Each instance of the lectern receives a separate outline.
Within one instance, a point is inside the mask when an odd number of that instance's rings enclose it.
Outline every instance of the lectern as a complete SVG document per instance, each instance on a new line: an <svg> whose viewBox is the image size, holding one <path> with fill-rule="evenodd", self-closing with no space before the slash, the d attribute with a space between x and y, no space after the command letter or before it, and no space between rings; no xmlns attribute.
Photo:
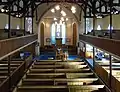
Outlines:
<svg viewBox="0 0 120 92"><path fill-rule="evenodd" d="M62 47L62 38L56 38L56 46L58 47Z"/></svg>

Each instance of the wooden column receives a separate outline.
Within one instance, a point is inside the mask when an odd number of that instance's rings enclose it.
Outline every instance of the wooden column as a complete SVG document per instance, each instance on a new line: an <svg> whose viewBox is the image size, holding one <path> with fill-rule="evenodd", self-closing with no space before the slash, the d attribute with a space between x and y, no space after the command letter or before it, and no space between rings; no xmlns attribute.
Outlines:
<svg viewBox="0 0 120 92"><path fill-rule="evenodd" d="M76 46L77 38L77 27L75 22L73 25L73 45Z"/></svg>
<svg viewBox="0 0 120 92"><path fill-rule="evenodd" d="M40 38L41 46L44 46L44 25L45 24L41 23L40 28Z"/></svg>

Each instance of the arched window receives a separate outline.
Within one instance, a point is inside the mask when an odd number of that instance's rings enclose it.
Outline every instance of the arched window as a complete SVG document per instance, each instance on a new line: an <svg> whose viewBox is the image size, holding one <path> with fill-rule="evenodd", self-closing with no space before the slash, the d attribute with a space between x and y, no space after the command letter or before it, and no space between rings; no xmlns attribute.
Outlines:
<svg viewBox="0 0 120 92"><path fill-rule="evenodd" d="M32 33L32 18L30 17L26 17L25 25L25 29L27 32Z"/></svg>
<svg viewBox="0 0 120 92"><path fill-rule="evenodd" d="M91 32L93 28L92 27L92 19L88 18L86 18L86 34L89 32Z"/></svg>
<svg viewBox="0 0 120 92"><path fill-rule="evenodd" d="M62 23L57 24L59 23L53 23L51 27L51 43L54 44L56 43L55 38L62 38L62 44L65 44L66 34L66 27L65 23L60 24Z"/></svg>
<svg viewBox="0 0 120 92"><path fill-rule="evenodd" d="M51 27L51 43L54 44L55 44L55 30L56 26L55 28L56 25L53 23Z"/></svg>

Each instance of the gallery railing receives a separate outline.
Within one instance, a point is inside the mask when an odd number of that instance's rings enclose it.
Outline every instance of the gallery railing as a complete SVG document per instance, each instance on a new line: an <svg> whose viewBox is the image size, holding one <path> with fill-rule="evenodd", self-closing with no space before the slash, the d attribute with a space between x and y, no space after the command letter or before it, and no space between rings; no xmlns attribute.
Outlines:
<svg viewBox="0 0 120 92"><path fill-rule="evenodd" d="M2 62L4 58L7 62L7 64L6 62L8 68L7 71L7 75L4 75L8 77L5 80L4 79L2 83L0 83L0 92L9 92L13 90L13 89L17 84L22 77L25 73L29 67L32 63L32 59L33 59L32 53L27 57L21 60L20 58L21 63L22 62L15 70L11 72L12 65L11 67L12 61L13 61L11 56L14 54L17 54L15 53L19 52L24 49L30 46L35 44L37 41L37 35L35 34L33 35L25 36L14 38L3 40L0 41L0 62ZM16 60L16 62L20 62L18 61ZM34 46L33 49L35 49Z"/></svg>
<svg viewBox="0 0 120 92"><path fill-rule="evenodd" d="M79 35L79 37L80 41L81 41L85 43L87 43L93 46L94 47L95 47L107 52L112 55L116 56L116 59L118 56L118 58L120 57L120 53L119 49L120 45L120 40L116 40L114 38L114 40L112 39L99 37L84 35ZM113 65L113 63L117 63L118 62L119 64L118 60L117 62L113 62L113 59L112 62L112 71L113 73L110 78L110 69L109 70L110 66L108 61L108 64L106 60L106 62L101 61L101 63L99 63L95 61L94 61L95 63L94 70L97 75L102 79L100 80L103 80L106 85L113 91L111 92L119 92L120 88L119 85L120 87L120 82L116 77L115 75L114 77L114 71L116 71L115 69L113 72L113 68L117 67L118 69L119 67L119 65L115 66L117 65ZM107 71L103 66L109 67L108 68L109 73L108 71L107 73ZM119 74L118 75L117 73L117 77L119 76L120 78ZM119 72L118 70L117 72L119 73Z"/></svg>
<svg viewBox="0 0 120 92"><path fill-rule="evenodd" d="M120 53L119 49L120 45L120 40L116 40L105 38L92 36L84 35L79 35L79 40L83 41L94 46L99 48L112 54L118 57L120 57Z"/></svg>
<svg viewBox="0 0 120 92"><path fill-rule="evenodd" d="M0 41L0 59L5 58L2 56L6 56L6 58L8 54L12 53L12 51L16 50L21 47L27 45L29 43L33 42L37 40L37 34L35 34L33 35L24 36L20 37L14 38L3 40Z"/></svg>

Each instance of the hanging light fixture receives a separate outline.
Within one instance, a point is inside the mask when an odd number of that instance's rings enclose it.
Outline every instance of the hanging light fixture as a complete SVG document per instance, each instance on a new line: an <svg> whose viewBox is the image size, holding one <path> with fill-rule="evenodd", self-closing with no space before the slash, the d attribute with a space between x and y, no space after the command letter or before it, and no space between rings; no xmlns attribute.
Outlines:
<svg viewBox="0 0 120 92"><path fill-rule="evenodd" d="M65 18L66 14L67 15L66 13L60 4L56 5L53 9L52 7L51 11L53 13L57 12L55 13L59 12L59 16L58 20L55 16L53 19L55 22L56 25L58 22L61 24L64 22L68 21L68 18ZM74 10L74 6L72 9ZM59 10L59 11L58 12L58 10Z"/></svg>
<svg viewBox="0 0 120 92"><path fill-rule="evenodd" d="M61 17L61 21L64 21L64 19L65 18Z"/></svg>
<svg viewBox="0 0 120 92"><path fill-rule="evenodd" d="M62 20L60 20L60 25L62 25Z"/></svg>
<svg viewBox="0 0 120 92"><path fill-rule="evenodd" d="M76 8L77 7L73 6L71 8L72 13L76 13Z"/></svg>
<svg viewBox="0 0 120 92"><path fill-rule="evenodd" d="M66 18L66 21L68 21L68 18Z"/></svg>
<svg viewBox="0 0 120 92"><path fill-rule="evenodd" d="M55 8L56 10L60 10L60 6L58 5L56 5Z"/></svg>
<svg viewBox="0 0 120 92"><path fill-rule="evenodd" d="M55 11L55 9L51 9L51 12L54 13Z"/></svg>
<svg viewBox="0 0 120 92"><path fill-rule="evenodd" d="M54 21L58 20L56 19L58 18L54 18Z"/></svg>
<svg viewBox="0 0 120 92"><path fill-rule="evenodd" d="M4 12L6 10L2 9L1 8L1 12Z"/></svg>

